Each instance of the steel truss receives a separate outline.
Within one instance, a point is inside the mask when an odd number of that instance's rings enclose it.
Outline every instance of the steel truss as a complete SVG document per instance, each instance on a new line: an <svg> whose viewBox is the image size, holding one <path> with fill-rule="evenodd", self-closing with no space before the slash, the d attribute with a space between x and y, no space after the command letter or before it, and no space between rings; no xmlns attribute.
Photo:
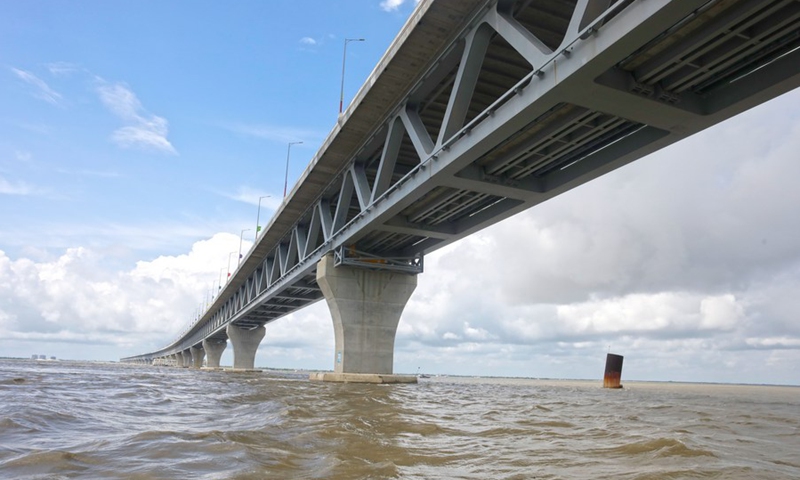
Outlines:
<svg viewBox="0 0 800 480"><path fill-rule="evenodd" d="M470 0L473 7L454 31L449 46L435 53L399 102L372 130L364 133L354 154L331 176L314 201L299 210L296 222L277 241L267 244L264 235L211 307L182 335L161 351L124 360L150 360L183 351L207 338L224 339L227 324L253 329L323 298L314 278L316 265L328 252L335 252L337 265L386 268L411 274L421 273L423 255L562 193L800 85L800 2L793 0L538 0ZM423 1L410 22L414 28L434 10L433 1ZM341 120L345 128L349 113L366 106L355 103Z"/></svg>

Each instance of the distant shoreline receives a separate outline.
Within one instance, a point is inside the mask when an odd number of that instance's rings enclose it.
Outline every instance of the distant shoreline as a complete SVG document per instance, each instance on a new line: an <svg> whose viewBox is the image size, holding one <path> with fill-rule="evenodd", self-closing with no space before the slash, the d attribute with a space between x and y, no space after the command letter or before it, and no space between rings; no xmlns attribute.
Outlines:
<svg viewBox="0 0 800 480"><path fill-rule="evenodd" d="M427 377L422 378L427 382L436 382L450 379L460 381L470 380L470 383L478 383L484 381L491 381L495 383L530 382L539 382L543 384L554 383L565 385L571 382L585 386L585 384L602 384L602 378L596 379L582 379L508 376L486 376L455 374L444 374L426 373ZM800 388L800 385L784 384L725 383L727 382L667 380L656 380L624 379L623 383L627 388L650 385L654 386L663 385L678 386L756 387ZM124 364L120 362L110 360L38 359L34 360L30 358L20 357L0 357L0 361L5 360L27 362L58 362L65 363L107 365L123 365L135 367L147 367L144 365ZM256 366L265 372L306 374L326 370L320 369L307 369L277 368L262 366ZM405 375L417 375L412 372Z"/></svg>

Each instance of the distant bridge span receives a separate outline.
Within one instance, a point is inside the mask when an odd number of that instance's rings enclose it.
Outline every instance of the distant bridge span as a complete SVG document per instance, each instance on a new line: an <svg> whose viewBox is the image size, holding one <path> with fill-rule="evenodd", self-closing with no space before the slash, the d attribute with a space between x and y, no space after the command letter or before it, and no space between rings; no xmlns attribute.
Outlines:
<svg viewBox="0 0 800 480"><path fill-rule="evenodd" d="M422 269L424 255L793 89L800 85L800 0L422 0L231 279L202 316L176 340L161 350L123 359L129 362L201 365L206 354L209 366L216 366L228 339L233 343L235 368L250 368L265 325L324 297L331 308L336 336L333 379L354 379L359 374L391 375L394 337L398 319Z"/></svg>

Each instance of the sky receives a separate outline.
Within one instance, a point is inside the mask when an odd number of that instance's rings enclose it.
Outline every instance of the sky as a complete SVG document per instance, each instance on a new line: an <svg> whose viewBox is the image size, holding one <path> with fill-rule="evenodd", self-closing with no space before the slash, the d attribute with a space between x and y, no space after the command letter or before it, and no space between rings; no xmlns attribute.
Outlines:
<svg viewBox="0 0 800 480"><path fill-rule="evenodd" d="M34 0L0 3L0 356L43 354L65 359L112 360L164 348L188 325L252 242L258 217L264 226L281 202L286 175L290 190L338 118L344 38L365 38L347 46L345 104L354 96L414 8L414 0L238 1L49 2ZM395 345L395 372L557 378L602 379L606 352L624 355L623 380L800 384L800 188L800 90L787 94L427 256L419 283L401 318ZM324 301L269 324L256 359L258 367L332 369L334 357L333 326ZM231 362L230 346L222 360Z"/></svg>

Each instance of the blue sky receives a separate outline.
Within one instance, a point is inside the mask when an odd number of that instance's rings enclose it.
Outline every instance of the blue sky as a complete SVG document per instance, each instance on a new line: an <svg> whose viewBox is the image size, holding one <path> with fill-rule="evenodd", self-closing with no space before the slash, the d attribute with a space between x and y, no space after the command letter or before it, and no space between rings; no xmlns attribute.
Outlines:
<svg viewBox="0 0 800 480"><path fill-rule="evenodd" d="M234 231L254 214L251 206L240 201L271 193L275 198L282 194L287 142L304 141L293 148L289 177L295 180L333 125L338 111L343 37L365 37L369 41L350 45L345 87L348 98L354 94L403 23L410 7L387 12L376 2L238 2L232 6L211 2L145 2L133 4L102 2L15 2L3 4L0 31L3 71L0 80L0 152L5 190L33 193L5 197L3 214L10 220L2 244L7 253L18 254L24 247L62 247L75 244L76 220L102 235L128 235L134 229L170 230L170 239L148 239L152 253L174 253L184 246L181 242L214 229Z"/></svg>
<svg viewBox="0 0 800 480"><path fill-rule="evenodd" d="M304 142L291 148L289 189L337 120L344 38L366 38L348 46L345 103L355 94L412 11L414 1L275 1L267 2L4 2L0 3L0 271L0 356L56 355L61 358L110 360L163 347L189 322L224 275L232 252L250 247L261 195L263 225L281 200L288 142ZM431 255L397 331L395 371L572 378L599 378L608 347L626 356L625 377L638 379L800 384L800 221L800 192L793 183L800 175L800 93L795 91ZM333 365L333 329L324 301L269 325L256 364L275 367L325 369Z"/></svg>

